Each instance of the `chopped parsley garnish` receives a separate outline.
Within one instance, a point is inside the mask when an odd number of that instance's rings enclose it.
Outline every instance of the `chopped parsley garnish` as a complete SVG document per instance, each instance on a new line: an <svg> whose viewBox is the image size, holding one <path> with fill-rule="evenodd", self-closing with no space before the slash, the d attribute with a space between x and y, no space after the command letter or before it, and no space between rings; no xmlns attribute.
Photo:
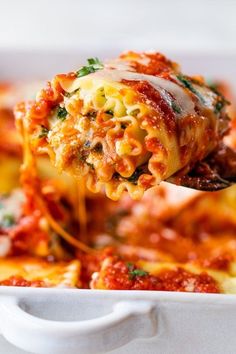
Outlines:
<svg viewBox="0 0 236 354"><path fill-rule="evenodd" d="M137 185L137 182L140 176L144 173L146 173L146 170L144 166L141 166L137 168L131 176L127 178L123 177L117 172L114 173L112 177L112 179L117 180L126 180L130 182L135 185Z"/></svg>
<svg viewBox="0 0 236 354"><path fill-rule="evenodd" d="M218 101L215 106L214 112L217 113L219 113L225 105L225 102L221 101Z"/></svg>
<svg viewBox="0 0 236 354"><path fill-rule="evenodd" d="M86 76L91 73L95 72L94 68L92 67L94 66L86 66L82 67L79 71L76 72L77 77L81 77Z"/></svg>
<svg viewBox="0 0 236 354"><path fill-rule="evenodd" d="M138 276L139 277L144 277L148 275L148 272L145 271L141 269L135 269L134 263L133 265L131 262L128 262L127 265L127 267L129 271L129 276L132 281L134 278Z"/></svg>
<svg viewBox="0 0 236 354"><path fill-rule="evenodd" d="M129 271L135 270L134 269L134 264L131 262L127 262L127 267Z"/></svg>
<svg viewBox="0 0 236 354"><path fill-rule="evenodd" d="M13 215L11 214L6 214L4 215L3 215L0 225L0 226L4 228L8 228L12 226L15 222L15 219Z"/></svg>
<svg viewBox="0 0 236 354"><path fill-rule="evenodd" d="M198 97L203 104L205 103L205 101L201 94L196 90L191 81L184 76L180 74L178 76L177 74L177 79L182 82L182 84Z"/></svg>
<svg viewBox="0 0 236 354"><path fill-rule="evenodd" d="M113 111L112 110L109 110L105 111L105 113L113 116Z"/></svg>
<svg viewBox="0 0 236 354"><path fill-rule="evenodd" d="M222 94L216 91L214 92L218 94L218 99L215 105L214 113L216 113L216 114L221 112L221 110L226 106L224 105L228 105L231 103L227 100L226 100Z"/></svg>
<svg viewBox="0 0 236 354"><path fill-rule="evenodd" d="M174 112L180 114L181 113L181 109L173 100L171 103L171 106Z"/></svg>
<svg viewBox="0 0 236 354"><path fill-rule="evenodd" d="M103 68L103 65L97 57L93 58L91 58L87 59L88 63L88 64L92 66L92 65L95 66L102 66Z"/></svg>
<svg viewBox="0 0 236 354"><path fill-rule="evenodd" d="M49 131L46 127L42 125L41 128L41 133L39 134L39 138L43 138L47 136Z"/></svg>
<svg viewBox="0 0 236 354"><path fill-rule="evenodd" d="M148 272L145 271L141 269L134 269L134 270L130 272L130 275L133 277L139 276L143 277L148 275Z"/></svg>
<svg viewBox="0 0 236 354"><path fill-rule="evenodd" d="M84 66L76 72L77 78L85 76L91 73L94 73L95 71L103 69L104 66L103 65L98 58L89 58L88 60L87 58L88 65Z"/></svg>
<svg viewBox="0 0 236 354"><path fill-rule="evenodd" d="M227 100L225 98L218 89L217 81L216 83L212 82L209 82L211 83L208 83L208 87L216 94L218 95L218 99L215 105L214 113L216 114L221 112L221 111L224 107L224 106L229 104L231 103Z"/></svg>
<svg viewBox="0 0 236 354"><path fill-rule="evenodd" d="M221 110L226 106L224 105L228 105L231 103L227 100L219 93L218 96L219 94L219 99L216 104L215 107L214 111L216 114L221 112Z"/></svg>
<svg viewBox="0 0 236 354"><path fill-rule="evenodd" d="M130 182L134 184L137 184L137 182L141 174L143 174L143 169L141 168L137 168L131 176L127 178L126 179Z"/></svg>
<svg viewBox="0 0 236 354"><path fill-rule="evenodd" d="M64 121L66 118L68 113L65 108L66 107L58 107L57 116L61 121Z"/></svg>

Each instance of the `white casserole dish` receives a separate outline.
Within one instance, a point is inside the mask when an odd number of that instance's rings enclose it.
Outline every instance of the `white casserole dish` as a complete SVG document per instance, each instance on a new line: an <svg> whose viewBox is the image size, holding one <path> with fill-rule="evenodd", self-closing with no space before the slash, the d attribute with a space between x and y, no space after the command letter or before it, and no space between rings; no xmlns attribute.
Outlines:
<svg viewBox="0 0 236 354"><path fill-rule="evenodd" d="M235 313L236 309L236 296L182 293L135 291L99 291L68 289L43 289L4 287L0 287L0 331L2 335L0 341L0 353L18 354L23 353L54 354L94 354L110 352L118 354L183 354L187 353L196 354L210 354L235 353L236 341L235 331L236 321ZM114 56L118 53L111 53L107 50L95 53L82 51L75 53L29 53L2 52L0 66L0 80L42 79L49 78L56 73L70 70L77 67L88 57L96 55L101 58ZM210 78L224 79L232 84L236 90L236 54L215 54L165 53L175 60L181 63L185 73L200 73Z"/></svg>
<svg viewBox="0 0 236 354"><path fill-rule="evenodd" d="M236 296L224 295L194 294L179 293L127 291L104 291L18 288L3 288L1 290L0 310L1 316L1 333L6 339L18 347L30 352L44 354L94 354L110 352L117 354L188 354L220 354L224 353L231 354L235 353L236 340L235 331ZM9 353L16 354L26 353L18 349L14 350L2 340L0 350L2 354Z"/></svg>

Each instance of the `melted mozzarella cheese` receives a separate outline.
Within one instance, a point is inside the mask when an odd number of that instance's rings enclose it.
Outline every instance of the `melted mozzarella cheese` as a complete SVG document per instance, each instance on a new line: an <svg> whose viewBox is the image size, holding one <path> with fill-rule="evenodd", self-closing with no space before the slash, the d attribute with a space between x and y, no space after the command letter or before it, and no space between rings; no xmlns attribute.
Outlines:
<svg viewBox="0 0 236 354"><path fill-rule="evenodd" d="M190 95L186 91L186 90L177 84L169 80L159 77L151 75L142 74L130 71L120 70L104 69L80 78L78 78L72 81L60 82L64 90L70 93L80 88L82 82L94 79L109 82L121 82L122 80L145 81L149 83L155 90L157 90L169 105L171 104L171 96L173 96L181 109L181 115L191 114L195 114L194 103Z"/></svg>

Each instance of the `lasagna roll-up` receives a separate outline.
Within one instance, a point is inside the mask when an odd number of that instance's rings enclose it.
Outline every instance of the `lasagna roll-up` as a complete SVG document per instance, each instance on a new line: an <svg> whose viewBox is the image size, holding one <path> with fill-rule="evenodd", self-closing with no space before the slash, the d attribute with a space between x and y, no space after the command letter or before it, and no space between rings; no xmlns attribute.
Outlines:
<svg viewBox="0 0 236 354"><path fill-rule="evenodd" d="M222 96L208 87L201 77L190 77L182 74L178 65L158 53L139 53L129 52L122 55L117 59L104 64L97 59L88 59L88 65L81 68L76 72L58 75L38 94L34 102L19 104L16 110L16 116L28 133L31 149L37 153L48 153L53 163L59 170L68 172L77 177L84 176L89 190L96 192L104 187L108 197L117 200L125 189L135 199L140 198L145 190L169 178L178 171L189 171L194 164L204 158L215 149L228 127L228 120L224 107L226 102Z"/></svg>

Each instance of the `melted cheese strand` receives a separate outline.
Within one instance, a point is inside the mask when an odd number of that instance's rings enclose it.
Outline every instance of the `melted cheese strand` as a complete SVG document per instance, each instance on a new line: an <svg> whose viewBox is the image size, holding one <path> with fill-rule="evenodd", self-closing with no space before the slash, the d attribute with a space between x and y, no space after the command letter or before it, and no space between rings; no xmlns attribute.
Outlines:
<svg viewBox="0 0 236 354"><path fill-rule="evenodd" d="M69 243L79 249L85 252L90 253L94 252L96 251L92 249L83 243L76 239L62 228L55 220L51 215L48 210L42 198L37 196L37 200L40 208L47 219L47 220L49 224L56 233L58 234Z"/></svg>
<svg viewBox="0 0 236 354"><path fill-rule="evenodd" d="M78 189L77 187L78 195L78 202L77 206L79 223L80 227L80 234L83 241L86 241L87 227L87 220L86 201L86 192L85 181L83 177L82 177L78 179L77 183Z"/></svg>
<svg viewBox="0 0 236 354"><path fill-rule="evenodd" d="M35 194L36 199L39 207L42 212L45 216L48 222L51 227L55 232L69 243L75 247L87 253L96 252L94 250L83 243L76 239L62 228L58 223L51 215L45 203L41 194L41 187ZM24 121L22 121L21 128L23 139L23 163L21 171L21 178L23 186L27 178L25 178L30 172L30 176L33 181L37 178L37 173L35 161L34 157L30 148L29 139L27 131L24 126ZM34 186L34 182L32 185Z"/></svg>

